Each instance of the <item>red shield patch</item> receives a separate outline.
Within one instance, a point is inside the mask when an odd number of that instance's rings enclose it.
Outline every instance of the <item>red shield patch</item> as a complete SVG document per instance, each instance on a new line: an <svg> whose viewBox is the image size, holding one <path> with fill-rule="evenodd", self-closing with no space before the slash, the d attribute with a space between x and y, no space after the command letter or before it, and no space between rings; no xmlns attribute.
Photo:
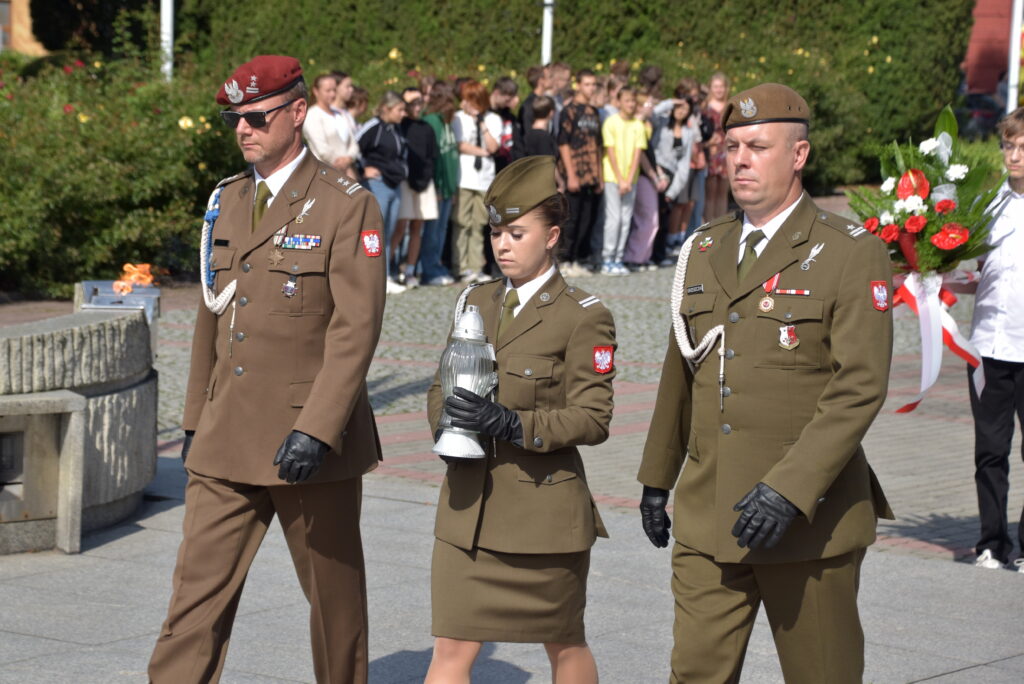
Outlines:
<svg viewBox="0 0 1024 684"><path fill-rule="evenodd" d="M614 357L614 348L611 346L595 346L593 349L593 366L596 373L605 374L611 371L613 367Z"/></svg>
<svg viewBox="0 0 1024 684"><path fill-rule="evenodd" d="M871 281L871 288L872 297L874 309L885 312L889 307L888 286L885 281Z"/></svg>
<svg viewBox="0 0 1024 684"><path fill-rule="evenodd" d="M361 232L361 241L365 254L370 257L379 257L382 252L382 245L380 233L377 229L372 230L365 230Z"/></svg>

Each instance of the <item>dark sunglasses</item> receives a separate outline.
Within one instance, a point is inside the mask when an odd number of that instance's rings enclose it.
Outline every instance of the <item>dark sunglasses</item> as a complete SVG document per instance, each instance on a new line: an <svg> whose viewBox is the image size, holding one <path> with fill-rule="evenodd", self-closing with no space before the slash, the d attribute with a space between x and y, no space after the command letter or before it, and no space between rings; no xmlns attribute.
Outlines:
<svg viewBox="0 0 1024 684"><path fill-rule="evenodd" d="M251 111L242 113L229 110L224 110L219 113L227 126L233 129L237 128L240 121L243 117L249 126L256 129L265 127L267 124L267 115L275 111L286 107L300 98L295 98L291 100L271 109L263 111Z"/></svg>

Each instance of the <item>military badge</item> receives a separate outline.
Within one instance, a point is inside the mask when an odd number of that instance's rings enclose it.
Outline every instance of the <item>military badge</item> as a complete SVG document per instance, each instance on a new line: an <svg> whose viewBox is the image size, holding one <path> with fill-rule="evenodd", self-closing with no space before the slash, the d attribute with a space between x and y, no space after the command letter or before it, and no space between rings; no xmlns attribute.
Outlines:
<svg viewBox="0 0 1024 684"><path fill-rule="evenodd" d="M371 257L380 257L382 250L381 238L379 230L365 230L361 232L361 242L366 256Z"/></svg>
<svg viewBox="0 0 1024 684"><path fill-rule="evenodd" d="M757 107L752 98L747 98L738 102L741 114L746 118L753 118L757 113Z"/></svg>
<svg viewBox="0 0 1024 684"><path fill-rule="evenodd" d="M887 283L884 281L871 281L871 289L874 308L879 311L885 311L889 308Z"/></svg>
<svg viewBox="0 0 1024 684"><path fill-rule="evenodd" d="M823 249L826 243L817 243L812 248L807 258L800 265L801 270L807 271L810 269L811 263L816 261L816 257Z"/></svg>
<svg viewBox="0 0 1024 684"><path fill-rule="evenodd" d="M796 348L800 342L797 335L796 326L794 325L784 325L779 328L780 333L779 338L779 345L782 349L791 350Z"/></svg>
<svg viewBox="0 0 1024 684"><path fill-rule="evenodd" d="M686 295L693 295L700 294L704 292L704 288L703 284L699 284L695 285L686 287Z"/></svg>
<svg viewBox="0 0 1024 684"><path fill-rule="evenodd" d="M500 225L501 221L501 217L496 208L493 204L488 206L489 221L491 225Z"/></svg>
<svg viewBox="0 0 1024 684"><path fill-rule="evenodd" d="M240 103L244 97L244 94L234 79L225 83L225 92L230 102L234 104Z"/></svg>
<svg viewBox="0 0 1024 684"><path fill-rule="evenodd" d="M253 94L259 94L260 91L257 82L257 74L250 75L250 83L246 89L246 93Z"/></svg>
<svg viewBox="0 0 1024 684"><path fill-rule="evenodd" d="M603 374L609 373L613 367L614 348L611 346L595 346L593 349L593 366L596 373Z"/></svg>
<svg viewBox="0 0 1024 684"><path fill-rule="evenodd" d="M709 236L705 236L701 241L698 246L700 252L706 252L709 247L713 245L713 238Z"/></svg>
<svg viewBox="0 0 1024 684"><path fill-rule="evenodd" d="M321 242L321 236L317 235L311 235L297 234L295 235L288 235L284 236L279 246L283 249L309 250L320 247Z"/></svg>
<svg viewBox="0 0 1024 684"><path fill-rule="evenodd" d="M306 201L300 214L294 219L296 223L300 224L304 221L304 217L308 215L316 200L314 198Z"/></svg>
<svg viewBox="0 0 1024 684"><path fill-rule="evenodd" d="M298 288L296 276L290 276L289 278L282 287L282 292L286 298L291 298L295 295Z"/></svg>
<svg viewBox="0 0 1024 684"><path fill-rule="evenodd" d="M854 224L849 224L845 227L848 233L851 237L858 237L868 230L862 226L858 226Z"/></svg>
<svg viewBox="0 0 1024 684"><path fill-rule="evenodd" d="M284 255L280 249L273 249L268 256L268 260L272 268L279 266L284 259Z"/></svg>

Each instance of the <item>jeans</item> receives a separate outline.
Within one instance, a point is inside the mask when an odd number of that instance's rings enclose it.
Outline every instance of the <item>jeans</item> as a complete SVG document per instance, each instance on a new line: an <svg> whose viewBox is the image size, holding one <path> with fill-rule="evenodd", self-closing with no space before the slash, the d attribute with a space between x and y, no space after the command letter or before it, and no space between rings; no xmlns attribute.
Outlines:
<svg viewBox="0 0 1024 684"><path fill-rule="evenodd" d="M438 277L449 275L441 260L453 204L453 197L438 199L438 219L426 221L423 227L423 231L419 263L422 281L427 282Z"/></svg>
<svg viewBox="0 0 1024 684"><path fill-rule="evenodd" d="M385 249L385 254L389 277L394 274L391 250L391 239L396 227L400 204L400 191L399 187L391 188L380 178L375 178L366 180L371 192L379 203L384 225L384 234L383 238Z"/></svg>

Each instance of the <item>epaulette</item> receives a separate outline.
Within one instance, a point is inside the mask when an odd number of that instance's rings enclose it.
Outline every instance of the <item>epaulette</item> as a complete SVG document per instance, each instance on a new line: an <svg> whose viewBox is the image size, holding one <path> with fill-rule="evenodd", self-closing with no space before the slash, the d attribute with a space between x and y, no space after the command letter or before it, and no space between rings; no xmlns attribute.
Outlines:
<svg viewBox="0 0 1024 684"><path fill-rule="evenodd" d="M574 286L569 286L566 291L567 295L578 303L583 308L587 308L602 301L598 297L591 295L585 291Z"/></svg>
<svg viewBox="0 0 1024 684"><path fill-rule="evenodd" d="M318 177L324 182L338 191L350 197L354 196L361 191L366 192L365 188L356 181L328 167L322 166L318 172Z"/></svg>
<svg viewBox="0 0 1024 684"><path fill-rule="evenodd" d="M218 188L225 186L235 181L251 176L253 172L251 167L233 176L225 178L219 181L216 186Z"/></svg>
<svg viewBox="0 0 1024 684"><path fill-rule="evenodd" d="M722 216L707 222L696 228L694 232L699 232L708 230L719 225L741 219L740 218L740 212L728 212Z"/></svg>
<svg viewBox="0 0 1024 684"><path fill-rule="evenodd" d="M859 221L846 218L836 214L818 209L815 216L817 221L843 234L852 239L859 239L871 234Z"/></svg>

